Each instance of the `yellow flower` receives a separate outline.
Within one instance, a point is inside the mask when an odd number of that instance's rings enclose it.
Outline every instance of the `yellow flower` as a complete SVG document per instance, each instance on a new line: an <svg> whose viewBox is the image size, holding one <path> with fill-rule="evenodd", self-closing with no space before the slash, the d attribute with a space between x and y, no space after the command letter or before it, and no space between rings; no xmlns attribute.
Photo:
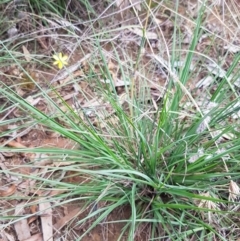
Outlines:
<svg viewBox="0 0 240 241"><path fill-rule="evenodd" d="M53 55L54 60L55 60L53 64L54 65L58 65L58 68L60 69L64 68L62 67L68 64L68 61L67 63L68 56L64 55L61 54L63 53L58 53L60 54Z"/></svg>

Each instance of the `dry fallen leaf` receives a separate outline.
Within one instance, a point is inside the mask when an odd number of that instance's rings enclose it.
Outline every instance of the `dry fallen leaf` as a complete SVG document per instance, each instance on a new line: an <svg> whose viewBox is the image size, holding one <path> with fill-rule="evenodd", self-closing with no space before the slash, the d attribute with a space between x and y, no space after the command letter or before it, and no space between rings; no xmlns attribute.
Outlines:
<svg viewBox="0 0 240 241"><path fill-rule="evenodd" d="M1 230L1 236L2 236L4 241L15 241L15 239L12 233L8 233L3 230Z"/></svg>
<svg viewBox="0 0 240 241"><path fill-rule="evenodd" d="M141 37L144 37L148 39L149 40L156 40L158 39L158 35L157 34L153 32L147 31L144 32L142 29L135 27L129 28L131 27L127 28L133 33Z"/></svg>
<svg viewBox="0 0 240 241"><path fill-rule="evenodd" d="M31 237L30 229L28 223L27 224L27 219L22 219L13 224L16 232L17 238L19 241L23 241ZM15 209L15 215L18 216L24 214L24 203L21 203L17 205Z"/></svg>
<svg viewBox="0 0 240 241"><path fill-rule="evenodd" d="M229 186L229 201L234 201L238 198L240 193L240 189L237 183L231 180Z"/></svg>
<svg viewBox="0 0 240 241"><path fill-rule="evenodd" d="M82 70L78 70L76 71L70 75L60 81L59 80L59 84L63 85L69 82L70 81L74 80L72 79L79 77L77 78L84 76L84 74Z"/></svg>
<svg viewBox="0 0 240 241"><path fill-rule="evenodd" d="M35 214L37 212L38 206L35 204L31 206L30 207L31 214ZM38 215L34 215L36 216L30 216L32 217L28 218L28 224L30 224L36 220L37 218L38 220Z"/></svg>
<svg viewBox="0 0 240 241"><path fill-rule="evenodd" d="M6 188L0 188L0 197L7 197L13 195L16 191L16 187L13 183L10 187Z"/></svg>
<svg viewBox="0 0 240 241"><path fill-rule="evenodd" d="M225 139L228 140L232 140L237 139L237 136L235 134L231 133L225 133L221 136Z"/></svg>
<svg viewBox="0 0 240 241"><path fill-rule="evenodd" d="M209 75L210 76L207 76L203 78L196 83L196 88L202 88L204 89L209 86L213 83L214 79L213 77Z"/></svg>
<svg viewBox="0 0 240 241"><path fill-rule="evenodd" d="M70 212L65 216L59 220L54 224L54 228L58 231L62 228L70 221L80 213L81 209L82 208L77 208L75 209Z"/></svg>
<svg viewBox="0 0 240 241"><path fill-rule="evenodd" d="M30 62L32 58L31 57L30 53L27 48L23 45L22 47L24 56L27 62Z"/></svg>
<svg viewBox="0 0 240 241"><path fill-rule="evenodd" d="M115 87L123 87L131 85L130 84L130 82L125 80L124 81L119 79L117 79L117 81L115 83Z"/></svg>
<svg viewBox="0 0 240 241"><path fill-rule="evenodd" d="M224 78L226 75L226 71L217 64L214 62L212 62L206 65L206 66L209 72L215 75L220 78Z"/></svg>
<svg viewBox="0 0 240 241"><path fill-rule="evenodd" d="M118 8L123 9L128 7L132 7L134 6L136 10L141 11L141 1L143 0L115 0L115 3Z"/></svg>
<svg viewBox="0 0 240 241"><path fill-rule="evenodd" d="M25 241L43 241L43 238L41 233L40 233L33 235L29 238L24 240Z"/></svg>
<svg viewBox="0 0 240 241"><path fill-rule="evenodd" d="M52 210L50 202L40 202L39 205L39 210L41 213L41 223L43 235L43 240L46 241L53 241L53 232L52 215Z"/></svg>
<svg viewBox="0 0 240 241"><path fill-rule="evenodd" d="M233 44L229 44L225 46L224 45L224 49L225 49L232 53L236 53L240 52L240 46L238 46Z"/></svg>
<svg viewBox="0 0 240 241"><path fill-rule="evenodd" d="M111 74L113 81L116 82L117 78L118 70L117 66L111 61L111 58L108 62L108 69Z"/></svg>
<svg viewBox="0 0 240 241"><path fill-rule="evenodd" d="M18 148L27 148L27 147L16 141L12 140L8 142L7 145L11 147Z"/></svg>

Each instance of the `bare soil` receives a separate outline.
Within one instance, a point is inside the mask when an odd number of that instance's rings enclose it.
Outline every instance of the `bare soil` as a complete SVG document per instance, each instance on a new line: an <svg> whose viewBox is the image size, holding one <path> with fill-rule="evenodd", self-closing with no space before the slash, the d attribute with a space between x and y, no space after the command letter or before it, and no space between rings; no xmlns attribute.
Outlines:
<svg viewBox="0 0 240 241"><path fill-rule="evenodd" d="M13 61L9 60L9 64L0 67L0 82L10 87L26 100L30 101L38 109L47 115L51 114L52 109L43 98L37 99L37 94L41 92L41 88L45 90L49 88L49 82L57 89L63 99L71 106L81 105L86 108L96 105L103 105L110 114L111 110L106 107L106 103L99 103L99 93L96 85L90 83L84 79L92 70L96 76L102 78L100 69L101 65L97 61L95 66L88 66L88 60L84 61L84 57L89 53L93 56L93 49L87 41L83 41L84 49L77 48L72 54L68 47L64 46L44 31L40 31L39 36L35 37L34 41L30 41L26 44L18 42L18 51L22 53L23 45L31 53L48 56L42 61L50 64L53 47L56 52L61 51L71 55L68 67L82 60L82 65L71 73L75 81L69 76L56 80L61 74L55 67L49 68L45 65L28 61L26 52L21 59L23 69ZM33 201L43 195L58 195L58 191L48 192L34 189L36 182L8 174L8 170L24 175L30 175L38 170L34 166L30 169L29 164L37 156L31 152L27 154L10 152L2 152L0 158L0 196L5 198L0 201L1 210L5 216L14 215L14 207L29 198ZM225 62L222 66L227 69L232 61L234 53L229 50L227 42L240 46L239 38L240 34L239 26L235 25L230 12L237 14L239 10L235 7L240 5L240 1L227 1L222 5L216 5L212 11L206 12L204 25L210 31L220 36L212 42L210 35L203 34L197 46L197 51L202 52L208 47L208 56L217 61L224 56ZM151 95L157 102L162 96L161 87L166 84L166 74L149 56L152 50L156 53L161 54L164 59L167 55L166 51L161 51L166 47L162 42L172 45L174 6L163 5L155 14L159 27L153 22L149 23L149 33L156 33L164 39L152 40L143 47L145 52L140 62L139 76L136 80L136 93L144 88L141 77L153 80L150 85ZM0 131L5 134L0 137L1 146L10 147L25 147L30 149L35 147L58 148L65 150L78 148L77 144L67 139L39 124L12 132L11 129L17 128L18 124L0 125ZM91 209L83 210L83 203L76 201L53 207L52 212L54 240L75 240L88 229L88 224L78 225L78 221L91 213ZM114 80L121 78L121 74L116 60L110 57L114 46L124 64L136 62L140 38L135 31L123 31L118 37L101 44L107 55L109 70ZM103 241L108 240L117 241L125 223L123 222L118 223L117 220L127 220L131 215L131 208L127 206L116 210L109 215L107 219L90 231L88 235L81 240L86 241ZM197 1L182 1L178 9L180 17L179 28L184 37L182 49L187 49L190 43L190 37L194 30L194 24L186 19L197 18ZM31 236L28 240L42 240L42 231L40 216L33 216L27 220ZM28 117L26 111L12 106L8 111L0 113L0 120L9 120L24 116L27 124ZM11 225L0 233L0 241L20 240L15 225ZM202 94L202 90L196 89L196 84L204 75L204 71L194 74L187 87L198 96ZM124 19L129 14L125 12L122 17L116 14L116 18L109 17L102 21L103 26L107 26L106 22L110 21L117 26L133 23ZM76 176L71 172L66 172L62 180L68 183L80 184L84 181L82 177ZM23 21L28 23L27 30L22 21L18 21L19 29L26 35L36 30L32 27L29 14ZM136 235L136 241L143 241L148 240L148 224L143 224ZM36 204L25 209L23 214L35 212L38 208ZM119 96L125 91L123 85L115 83ZM0 97L1 105L11 105L6 98ZM56 101L57 97L53 91L49 91L48 95ZM79 37L84 36L88 29L84 26ZM44 166L55 165L51 160L47 160ZM34 79L36 84L24 73L23 68ZM59 107L66 112L66 107L59 102ZM120 240L128 240L125 233ZM103 6L98 6L98 11L102 10ZM239 14L235 21L239 23ZM142 18L144 23L145 12ZM91 121L96 122L93 116ZM11 45L16 45L15 40ZM192 6L192 12L188 12ZM5 210L11 210L5 214ZM96 27L101 24L95 23ZM97 205L108 205L101 203ZM138 22L135 18L133 22Z"/></svg>

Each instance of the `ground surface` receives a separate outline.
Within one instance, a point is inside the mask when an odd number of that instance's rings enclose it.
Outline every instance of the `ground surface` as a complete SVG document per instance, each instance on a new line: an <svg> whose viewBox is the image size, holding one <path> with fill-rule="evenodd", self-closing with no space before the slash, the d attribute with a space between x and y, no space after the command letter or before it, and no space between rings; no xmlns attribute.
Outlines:
<svg viewBox="0 0 240 241"><path fill-rule="evenodd" d="M63 28L53 32L44 28L37 29L32 26L32 21L39 21L26 11L24 16L17 21L18 34L32 40L24 42L24 37L19 40L10 41L12 34L4 32L2 41L9 41L10 46L15 47L14 58L20 59L21 64L16 63L12 58L1 64L0 71L0 82L9 86L21 96L47 115L51 115L52 108L39 93L44 89L52 99L57 100L56 94L51 88L55 88L61 96L71 107L84 109L93 124L102 127L107 112L111 119L112 111L108 104L104 102L94 79L99 78L104 82L107 77L103 75L100 54L92 44L90 39L84 39L90 31L86 23L77 28L82 32L75 31L75 37L71 38ZM181 1L176 14L174 5L163 3L161 7L154 13L155 21L149 21L147 33L150 42L144 44L142 56L140 63L141 68L137 69L136 88L136 95L145 90L146 84L143 79L151 79L147 86L150 91L149 98L153 98L156 102L161 99L163 88L166 83L167 74L152 56L153 52L164 59L168 59L167 49L173 42L172 38L175 14L179 15L179 29L182 40L182 50L188 48L195 26L193 22L198 13L198 6L197 1ZM0 167L2 171L0 175L0 196L9 198L0 201L1 211L6 215L13 215L16 211L15 207L28 198L30 203L45 196L56 196L65 192L56 190L43 190L36 186L36 181L14 176L8 173L9 170L25 176L35 172L42 172L42 177L57 178L67 183L80 184L85 181L83 177L75 176L74 172L58 173L57 171L45 172L43 168L29 167L29 163L37 159L36 154L7 153L3 152L0 157ZM234 0L215 5L209 1L209 6L204 17L203 25L209 32L203 32L197 46L197 51L207 54L211 59L221 64L223 70L227 69L240 45L239 9L240 1ZM109 73L115 82L115 87L119 97L124 96L126 83L121 82L122 76L112 50L116 51L124 66L133 65L136 61L142 33L137 27L144 23L145 15L144 11L141 17L128 20L132 15L131 11L123 12L122 17L117 14L110 16L111 8L101 18L92 25L96 27L96 32L101 33L101 28L113 29L121 24L123 28L120 32L113 32L110 39L106 40L104 36L100 36L100 44L108 62ZM31 148L38 147L72 149L79 149L76 144L45 128L40 124L29 126L27 113L16 106L12 106L8 111L0 114L0 119L8 124L0 126L2 134L0 140L1 144L7 147L22 147ZM92 211L85 208L83 204L78 201L64 203L56 208L52 207L52 213L44 215L52 217L54 240L74 240L87 230L87 224L79 226L77 222ZM132 214L128 206L112 213L107 220L93 229L83 240L101 241L106 240L117 241L123 225L118 223L111 223L111 220L126 219ZM21 228L16 224L4 229L0 235L0 240L43 240L42 235L47 230L42 230L41 217L34 215L23 224L30 234L28 238L22 239ZM188 83L189 90L198 100L205 97L205 89L208 83L198 84L205 76L208 63L194 58L197 67L193 71L192 78ZM52 56L53 52L63 52L69 56L69 62L68 67L78 64L76 68L59 71L52 64ZM63 160L55 162L46 154L46 161L40 164L47 170L48 166L70 165ZM18 129L18 123L11 123L11 119L19 118L25 118L25 128ZM135 240L147 240L146 232L147 224L137 236ZM35 204L24 210L22 214L35 212L39 207ZM35 61L30 60L28 54L41 56ZM8 105L7 100L0 97L0 105ZM67 112L67 106L59 102L59 108ZM75 43L77 34L81 45ZM100 6L96 11L101 11L104 6ZM95 114L100 110L106 114ZM126 26L134 24L134 29ZM180 58L177 64L183 65ZM29 78L28 74L34 79L35 83ZM6 10L2 16L8 16ZM182 51L181 58L186 54ZM119 240L126 240L124 236ZM97 205L107 205L101 203ZM210 86L214 89L215 85Z"/></svg>

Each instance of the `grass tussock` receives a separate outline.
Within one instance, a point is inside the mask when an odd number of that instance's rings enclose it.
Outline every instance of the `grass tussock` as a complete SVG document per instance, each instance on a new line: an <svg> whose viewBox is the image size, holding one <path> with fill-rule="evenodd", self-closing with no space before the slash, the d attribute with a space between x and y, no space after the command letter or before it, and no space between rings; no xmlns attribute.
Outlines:
<svg viewBox="0 0 240 241"><path fill-rule="evenodd" d="M140 4L117 1L99 5L92 1L52 1L41 4L37 1L7 1L0 4L1 27L0 52L0 112L1 188L1 239L7 235L20 239L17 224L23 220L28 220L29 235L46 235L43 225L42 212L50 211L51 234L56 241L60 237L64 240L119 240L236 240L239 236L239 130L239 67L240 56L236 41L239 31L239 19L234 17L239 12L232 1L219 3L194 1L190 3L163 1L144 1ZM15 206L22 210L19 214ZM63 225L59 217L66 221ZM30 230L32 226L40 228Z"/></svg>

